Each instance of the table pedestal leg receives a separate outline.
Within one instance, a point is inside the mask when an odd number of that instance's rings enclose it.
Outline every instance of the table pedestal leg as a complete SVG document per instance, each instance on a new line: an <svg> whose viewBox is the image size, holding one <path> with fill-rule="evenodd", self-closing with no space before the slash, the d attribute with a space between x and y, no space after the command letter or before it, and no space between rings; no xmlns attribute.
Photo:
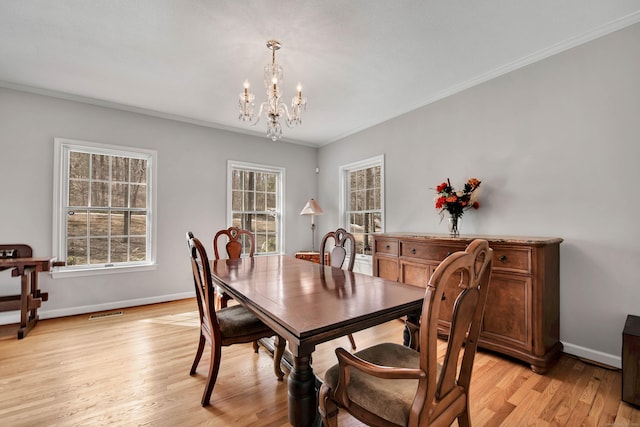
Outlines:
<svg viewBox="0 0 640 427"><path fill-rule="evenodd" d="M315 376L310 364L310 355L304 356L294 356L293 367L289 375L288 382L288 395L289 421L294 427L303 426L311 426L316 425L317 411L317 396Z"/></svg>

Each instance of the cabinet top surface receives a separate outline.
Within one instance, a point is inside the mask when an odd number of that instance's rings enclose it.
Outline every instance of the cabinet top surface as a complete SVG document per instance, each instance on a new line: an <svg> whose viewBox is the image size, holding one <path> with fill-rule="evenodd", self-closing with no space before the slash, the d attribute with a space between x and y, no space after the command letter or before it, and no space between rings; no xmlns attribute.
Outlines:
<svg viewBox="0 0 640 427"><path fill-rule="evenodd" d="M429 233L392 232L392 233L373 234L375 238L380 237L432 241L444 241L448 243L456 242L467 243L475 239L484 239L490 242L497 243L515 243L522 244L543 245L561 243L564 239L555 237L510 236L486 235L477 235L469 234L461 235L457 237L453 237L447 234Z"/></svg>

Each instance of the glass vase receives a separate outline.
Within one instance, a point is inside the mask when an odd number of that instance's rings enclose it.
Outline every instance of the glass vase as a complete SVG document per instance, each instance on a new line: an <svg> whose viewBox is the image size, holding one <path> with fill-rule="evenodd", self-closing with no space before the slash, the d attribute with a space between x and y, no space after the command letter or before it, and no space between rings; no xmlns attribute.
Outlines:
<svg viewBox="0 0 640 427"><path fill-rule="evenodd" d="M458 237L460 234L461 216L450 216L448 219L448 223L449 233L451 237Z"/></svg>

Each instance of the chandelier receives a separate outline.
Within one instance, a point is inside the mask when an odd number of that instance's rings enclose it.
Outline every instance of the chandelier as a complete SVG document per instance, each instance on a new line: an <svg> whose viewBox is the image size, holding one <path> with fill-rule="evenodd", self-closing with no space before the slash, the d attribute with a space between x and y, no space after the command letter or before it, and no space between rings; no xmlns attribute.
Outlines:
<svg viewBox="0 0 640 427"><path fill-rule="evenodd" d="M281 101L282 94L280 90L280 85L283 79L283 72L282 67L275 62L275 52L280 49L281 45L277 40L270 40L265 44L272 52L272 63L264 66L264 81L267 97L267 101L261 103L257 115L254 114L255 104L254 105L255 95L249 91L250 84L247 79L244 84L244 90L239 96L239 120L246 122L253 126L258 123L263 112L265 113L267 124L267 137L275 141L282 137L282 127L280 121L282 118L288 127L294 127L301 124L301 111L306 109L306 98L302 98L302 88L299 82L297 86L297 95L292 98L291 107L291 112L285 103Z"/></svg>

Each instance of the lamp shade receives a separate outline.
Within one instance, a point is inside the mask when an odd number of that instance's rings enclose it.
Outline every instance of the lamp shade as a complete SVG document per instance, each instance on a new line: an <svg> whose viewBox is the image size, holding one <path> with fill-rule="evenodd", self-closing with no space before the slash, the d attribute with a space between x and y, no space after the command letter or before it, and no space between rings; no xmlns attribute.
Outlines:
<svg viewBox="0 0 640 427"><path fill-rule="evenodd" d="M300 215L320 215L324 214L322 209L315 199L311 198L306 204L300 213Z"/></svg>

